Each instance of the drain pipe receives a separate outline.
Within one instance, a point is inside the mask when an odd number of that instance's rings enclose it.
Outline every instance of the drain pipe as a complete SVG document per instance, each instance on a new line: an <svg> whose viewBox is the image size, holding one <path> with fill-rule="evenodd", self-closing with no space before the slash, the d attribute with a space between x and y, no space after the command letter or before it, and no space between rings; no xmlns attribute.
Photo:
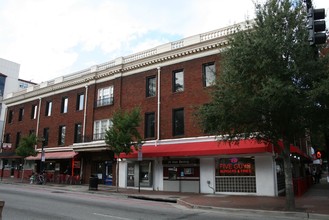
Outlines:
<svg viewBox="0 0 329 220"><path fill-rule="evenodd" d="M38 135L39 131L40 118L41 106L42 98L39 98L39 102L38 111L37 120L36 135L38 138L39 134ZM35 149L36 151L37 146L36 144Z"/></svg>
<svg viewBox="0 0 329 220"><path fill-rule="evenodd" d="M157 67L157 71L158 71L157 75L158 80L157 85L158 83L158 92L157 97L158 95L157 104L157 137L155 142L155 146L159 145L158 144L159 139L160 141L160 108L161 106L160 99L161 101L160 96L161 92L160 91L161 88L160 83L161 80L160 79L161 68L159 67Z"/></svg>
<svg viewBox="0 0 329 220"><path fill-rule="evenodd" d="M83 129L82 133L83 137L83 143L85 140L85 132L86 128L85 130L86 125L87 109L88 93L88 85L86 85L85 88L86 89L85 92L84 106L84 110L83 123Z"/></svg>

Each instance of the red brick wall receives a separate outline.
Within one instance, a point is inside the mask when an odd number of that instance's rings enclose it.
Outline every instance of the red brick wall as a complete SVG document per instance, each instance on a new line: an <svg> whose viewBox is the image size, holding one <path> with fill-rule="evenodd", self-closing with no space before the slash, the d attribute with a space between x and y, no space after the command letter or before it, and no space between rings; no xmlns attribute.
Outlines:
<svg viewBox="0 0 329 220"><path fill-rule="evenodd" d="M175 138L172 133L172 110L176 108L184 108L185 119L185 133L182 137L191 137L203 135L197 125L196 120L193 115L195 107L203 104L209 101L209 88L204 88L202 82L202 64L216 61L216 70L219 71L219 59L218 55L214 55L187 61L172 65L161 67L161 139ZM157 96L153 97L146 97L146 78L152 75L157 76L158 70L155 68L151 70L96 84L92 84L88 86L87 116L86 127L86 135L92 137L94 120L97 120L110 118L114 111L119 108L128 109L137 106L141 106L143 119L146 112L157 112L158 101ZM49 127L50 131L49 136L48 147L58 147L58 138L59 126L66 125L66 136L65 145L71 145L74 141L74 128L76 123L83 123L83 117L84 111L76 111L77 94L81 93L85 93L86 88L82 86L80 88L60 94L52 95L42 99L40 118L40 123L38 136L43 136L43 129ZM32 104L39 104L39 100L37 96L34 101L8 108L14 110L13 124L6 123L5 133L11 133L11 142L15 143L17 131L21 131L23 136L28 135L31 129L36 130L36 125L37 119L30 119ZM97 89L114 84L114 105L106 106L95 108L95 103L97 99ZM172 93L172 72L180 69L184 69L184 92ZM61 113L61 103L64 96L69 98L68 111L66 114ZM49 118L45 116L46 103L49 99L53 102L52 114ZM20 107L24 107L25 111L23 122L18 122L18 113ZM144 137L144 120L139 130Z"/></svg>

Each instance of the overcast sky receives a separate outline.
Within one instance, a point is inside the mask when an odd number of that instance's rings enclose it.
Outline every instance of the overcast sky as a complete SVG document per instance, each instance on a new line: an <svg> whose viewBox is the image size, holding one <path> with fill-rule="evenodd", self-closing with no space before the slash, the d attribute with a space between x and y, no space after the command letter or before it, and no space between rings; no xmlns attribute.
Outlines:
<svg viewBox="0 0 329 220"><path fill-rule="evenodd" d="M240 22L254 17L254 0L124 0L0 0L0 57L20 64L20 78L38 83L78 71L112 60L121 56L125 56L166 43L184 38L193 35L213 30ZM327 13L329 12L329 0L313 0L313 4L318 8L325 8Z"/></svg>

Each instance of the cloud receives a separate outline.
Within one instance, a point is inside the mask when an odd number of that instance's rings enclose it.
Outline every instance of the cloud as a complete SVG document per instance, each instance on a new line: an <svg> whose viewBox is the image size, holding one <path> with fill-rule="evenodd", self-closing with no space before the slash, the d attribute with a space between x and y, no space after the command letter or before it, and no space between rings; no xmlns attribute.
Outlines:
<svg viewBox="0 0 329 220"><path fill-rule="evenodd" d="M52 79L70 73L88 68L93 65L109 61L120 56L124 56L189 36L213 30L243 21L254 16L253 0L232 0L228 1L218 0L169 0L165 1L147 0L136 1L132 0L100 0L96 1L82 0L67 0L63 1L43 0L1 0L0 5L0 57L21 64L20 78L40 82ZM317 5L328 8L328 3L324 0L313 1Z"/></svg>

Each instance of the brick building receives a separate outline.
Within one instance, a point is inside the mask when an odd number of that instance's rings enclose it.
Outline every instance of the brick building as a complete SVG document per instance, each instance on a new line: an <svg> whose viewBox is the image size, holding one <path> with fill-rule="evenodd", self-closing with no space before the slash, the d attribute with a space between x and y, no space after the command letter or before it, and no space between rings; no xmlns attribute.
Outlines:
<svg viewBox="0 0 329 220"><path fill-rule="evenodd" d="M91 175L97 175L100 183L108 184L115 183L115 166L119 165L119 187L142 187L155 190L210 193L215 192L266 195L277 195L279 191L278 184L277 163L273 158L273 149L270 145L242 140L239 146L225 144L217 141L214 136L208 136L199 128L194 114L195 108L208 102L211 86L217 76L220 63L220 53L228 44L228 36L235 31L236 25L187 38L102 64L68 75L57 78L9 95L5 101L8 106L4 135L5 142L13 145L13 149L3 149L3 151L15 150L20 138L33 132L45 140L37 146L39 153L36 157L27 158L26 179L33 169L38 171L42 165L51 174L50 181L56 181L68 169L73 181L81 179L86 184ZM143 122L139 129L145 140L142 147L143 159L139 162L138 152L122 156L117 163L104 141L105 131L111 124L111 116L116 109L130 109L136 106L141 106ZM44 148L45 162L41 162L41 148ZM241 23L241 29L245 28L246 23Z"/></svg>

